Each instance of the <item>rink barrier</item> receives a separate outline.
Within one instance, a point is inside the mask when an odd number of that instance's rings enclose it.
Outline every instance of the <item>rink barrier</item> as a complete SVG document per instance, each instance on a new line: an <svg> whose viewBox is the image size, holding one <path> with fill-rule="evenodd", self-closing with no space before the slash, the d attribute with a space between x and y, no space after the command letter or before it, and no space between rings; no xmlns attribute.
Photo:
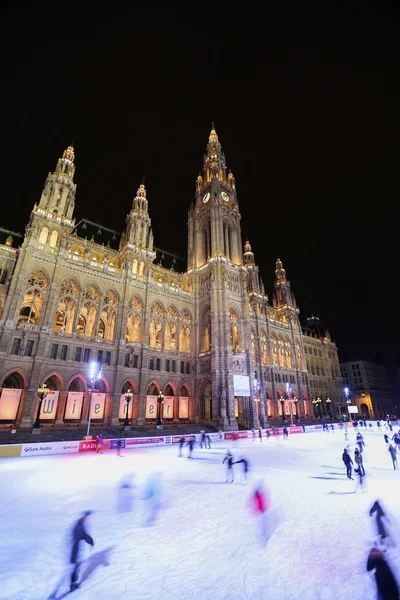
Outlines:
<svg viewBox="0 0 400 600"><path fill-rule="evenodd" d="M96 440L78 440L76 441L69 441L42 443L41 442L22 444L16 444L0 445L0 458L11 457L25 457L51 455L72 454L95 452L96 448ZM115 450L119 447L126 450L141 447L147 447L178 444L183 436L186 444L189 441L200 442L201 438L201 433L180 435L127 438L103 439L103 451ZM216 432L207 433L211 442L215 442L224 440L253 439L253 430L238 431L224 432L220 433ZM271 437L283 435L283 427L276 427L272 428L262 429L262 437L265 438L268 430ZM302 426L291 426L287 426L290 435L304 432ZM306 426L304 430L315 430L322 427L322 425L317 425L313 426ZM259 435L258 430L256 430L256 439Z"/></svg>

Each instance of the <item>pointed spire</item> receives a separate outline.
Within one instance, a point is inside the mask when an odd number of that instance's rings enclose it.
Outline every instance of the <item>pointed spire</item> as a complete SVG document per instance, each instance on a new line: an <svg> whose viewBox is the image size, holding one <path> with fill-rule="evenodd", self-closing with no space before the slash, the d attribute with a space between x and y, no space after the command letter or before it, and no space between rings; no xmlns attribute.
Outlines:
<svg viewBox="0 0 400 600"><path fill-rule="evenodd" d="M214 123L212 123L212 128L209 137L209 143L218 143L218 137L216 132Z"/></svg>
<svg viewBox="0 0 400 600"><path fill-rule="evenodd" d="M279 257L276 261L276 268L275 272L276 278L276 282L281 283L287 282L286 273L285 269L283 268L283 264Z"/></svg>
<svg viewBox="0 0 400 600"><path fill-rule="evenodd" d="M72 163L73 163L75 158L74 149L73 145L69 145L66 150L64 150L62 158L68 160Z"/></svg>

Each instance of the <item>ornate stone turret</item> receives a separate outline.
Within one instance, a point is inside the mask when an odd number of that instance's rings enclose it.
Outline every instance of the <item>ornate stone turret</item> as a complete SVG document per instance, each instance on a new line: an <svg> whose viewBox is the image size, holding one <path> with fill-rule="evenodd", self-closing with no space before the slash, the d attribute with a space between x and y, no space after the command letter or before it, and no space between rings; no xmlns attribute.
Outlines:
<svg viewBox="0 0 400 600"><path fill-rule="evenodd" d="M276 308L288 308L297 309L295 298L290 288L290 283L287 279L285 270L283 267L282 261L278 258L276 262L276 266L275 275L276 280L274 284L273 305Z"/></svg>
<svg viewBox="0 0 400 600"><path fill-rule="evenodd" d="M247 266L248 270L247 283L247 291L250 293L261 293L261 287L260 283L259 270L255 263L254 253L248 240L244 246L243 264Z"/></svg>
<svg viewBox="0 0 400 600"><path fill-rule="evenodd" d="M126 228L125 243L137 246L139 248L147 249L151 251L153 250L153 234L151 228L151 220L148 213L148 203L146 195L146 190L144 184L141 184L133 201L131 210L127 217L126 222L127 226Z"/></svg>
<svg viewBox="0 0 400 600"><path fill-rule="evenodd" d="M39 207L45 209L54 215L67 217L72 220L75 203L76 185L73 180L75 169L74 160L75 158L73 146L69 146L63 153L62 157L58 159L55 171L49 174L46 180L39 204Z"/></svg>

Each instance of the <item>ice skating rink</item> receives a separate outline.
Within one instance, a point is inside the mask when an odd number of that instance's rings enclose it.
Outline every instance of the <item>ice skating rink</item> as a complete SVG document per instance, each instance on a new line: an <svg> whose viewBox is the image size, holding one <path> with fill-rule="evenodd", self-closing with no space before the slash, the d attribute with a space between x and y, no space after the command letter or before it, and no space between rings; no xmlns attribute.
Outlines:
<svg viewBox="0 0 400 600"><path fill-rule="evenodd" d="M331 433L321 432L293 435L286 441L282 439L242 440L233 448L230 441L215 442L211 450L194 449L194 458L179 457L177 446L123 451L122 458L113 453L6 459L0 461L1 479L2 554L0 565L0 598L7 600L44 600L51 597L60 598L69 590L70 529L83 510L92 509L87 528L95 543L94 548L84 544L80 588L67 596L68 600L131 598L137 600L371 600L377 598L374 576L366 573L367 554L377 538L369 508L378 497L387 511L392 535L397 539L397 545L387 551L386 557L400 584L400 470L395 472L381 432L363 432L366 444L364 455L367 491L355 491L357 481L347 481L341 455L348 443L354 456L355 430L349 430L349 441L345 443L343 431ZM249 507L250 493L261 479L271 495L270 537L266 545L261 544L258 524ZM144 493L147 476L158 471L161 475L160 511L153 525L145 525L149 507ZM232 449L235 461L244 455L250 462L249 480L243 481L242 464L235 465L235 483L225 484L225 466L222 461L228 448ZM127 500L130 490L120 491L119 485L126 474L133 474L134 494L131 511Z"/></svg>

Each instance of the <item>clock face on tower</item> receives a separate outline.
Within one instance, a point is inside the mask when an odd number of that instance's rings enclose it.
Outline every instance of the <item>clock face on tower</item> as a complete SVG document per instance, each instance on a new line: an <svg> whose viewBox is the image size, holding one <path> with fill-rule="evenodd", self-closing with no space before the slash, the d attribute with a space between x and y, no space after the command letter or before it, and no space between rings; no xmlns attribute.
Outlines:
<svg viewBox="0 0 400 600"><path fill-rule="evenodd" d="M222 191L221 194L222 199L227 202L229 201L229 195L224 191Z"/></svg>
<svg viewBox="0 0 400 600"><path fill-rule="evenodd" d="M204 204L207 203L210 198L210 194L208 191L203 197L203 202Z"/></svg>

